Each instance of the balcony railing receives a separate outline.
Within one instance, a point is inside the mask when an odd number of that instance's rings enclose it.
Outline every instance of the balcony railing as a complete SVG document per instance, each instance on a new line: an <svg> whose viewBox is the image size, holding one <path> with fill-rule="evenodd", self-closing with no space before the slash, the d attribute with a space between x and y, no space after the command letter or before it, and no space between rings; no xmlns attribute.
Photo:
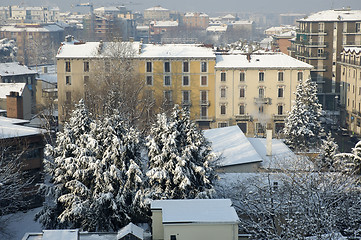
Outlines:
<svg viewBox="0 0 361 240"><path fill-rule="evenodd" d="M201 106L209 106L210 104L208 100L201 100L200 103Z"/></svg>
<svg viewBox="0 0 361 240"><path fill-rule="evenodd" d="M343 46L361 46L361 41L350 41L345 43L344 42Z"/></svg>
<svg viewBox="0 0 361 240"><path fill-rule="evenodd" d="M327 51L326 53L315 54L311 53L311 54L308 52L296 52L295 55L299 57L303 57L307 59L327 59L328 55Z"/></svg>
<svg viewBox="0 0 361 240"><path fill-rule="evenodd" d="M208 116L198 116L197 118L196 116L196 121L201 122L212 122L213 120L214 119Z"/></svg>
<svg viewBox="0 0 361 240"><path fill-rule="evenodd" d="M273 116L273 120L276 121L284 121L286 119L287 115L282 115L274 114Z"/></svg>
<svg viewBox="0 0 361 240"><path fill-rule="evenodd" d="M271 98L254 98L254 103L259 104L271 104Z"/></svg>
<svg viewBox="0 0 361 240"><path fill-rule="evenodd" d="M252 117L249 115L237 115L235 116L237 121L252 121Z"/></svg>
<svg viewBox="0 0 361 240"><path fill-rule="evenodd" d="M182 101L182 106L191 106L191 101L187 100L188 101Z"/></svg>

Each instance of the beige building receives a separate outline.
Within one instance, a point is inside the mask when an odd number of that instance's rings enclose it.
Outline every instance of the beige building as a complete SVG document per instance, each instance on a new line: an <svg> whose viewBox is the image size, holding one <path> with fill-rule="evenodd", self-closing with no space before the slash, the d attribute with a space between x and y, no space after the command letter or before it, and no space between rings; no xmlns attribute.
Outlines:
<svg viewBox="0 0 361 240"><path fill-rule="evenodd" d="M315 66L311 73L312 79L317 82L318 87L318 95L320 102L323 106L324 110L332 110L336 107L335 100L340 93L340 69L336 63L343 48L355 46L361 47L361 10L340 9L342 10L328 10L319 12L298 20L299 26L296 38L292 45L291 51L293 56L300 60Z"/></svg>
<svg viewBox="0 0 361 240"><path fill-rule="evenodd" d="M170 10L164 8L160 6L156 6L154 7L149 8L145 10L144 11L144 19L147 20L169 20L170 18Z"/></svg>
<svg viewBox="0 0 361 240"><path fill-rule="evenodd" d="M204 13L194 12L187 12L189 13L185 13L183 17L183 23L187 28L200 29L206 29L209 25L209 17L208 15Z"/></svg>
<svg viewBox="0 0 361 240"><path fill-rule="evenodd" d="M345 115L341 117L346 120L345 121L348 130L354 134L361 135L361 59L361 48L352 47L346 48L341 52L340 62L339 60L338 64L340 66L341 74L341 80L340 103L344 111L345 109Z"/></svg>
<svg viewBox="0 0 361 240"><path fill-rule="evenodd" d="M185 200L156 200L151 202L152 220L152 240L197 240L201 239L214 240L238 240L238 225L239 219L234 208L233 209L231 200L227 199L197 199Z"/></svg>
<svg viewBox="0 0 361 240"><path fill-rule="evenodd" d="M295 97L294 93L299 82L309 78L312 66L297 60L287 55L280 53L263 53L265 54L239 55L216 55L216 90L215 88L216 98L215 111L216 115L216 122L218 127L223 127L237 124L247 136L264 135L266 127L271 127L276 133L283 129L287 112L290 111Z"/></svg>
<svg viewBox="0 0 361 240"><path fill-rule="evenodd" d="M9 20L12 20L18 22L28 22L41 23L56 22L60 20L60 12L59 8L39 7L26 7L16 6L13 6L9 7Z"/></svg>

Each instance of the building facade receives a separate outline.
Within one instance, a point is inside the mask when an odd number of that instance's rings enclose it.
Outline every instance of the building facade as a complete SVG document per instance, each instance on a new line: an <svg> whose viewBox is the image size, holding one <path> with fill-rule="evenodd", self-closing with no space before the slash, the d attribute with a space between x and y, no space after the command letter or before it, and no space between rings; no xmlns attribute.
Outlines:
<svg viewBox="0 0 361 240"><path fill-rule="evenodd" d="M342 10L328 10L319 12L298 20L299 26L296 38L291 47L291 54L298 59L314 66L314 68L311 72L312 79L317 82L318 88L318 96L322 105L325 110L334 110L335 106L335 97L340 95L340 69L336 63L342 50L344 47L361 46L361 10L340 9Z"/></svg>
<svg viewBox="0 0 361 240"><path fill-rule="evenodd" d="M206 29L209 25L209 17L208 15L204 13L194 12L187 12L189 13L185 13L183 17L183 25L188 28L197 29Z"/></svg>
<svg viewBox="0 0 361 240"><path fill-rule="evenodd" d="M354 134L361 135L361 48L354 48L346 48L342 51L340 59L338 63L340 67L341 73L341 80L340 103L342 111L342 119L346 120L342 123L346 125L347 129Z"/></svg>
<svg viewBox="0 0 361 240"><path fill-rule="evenodd" d="M293 104L295 97L296 87L299 82L303 81L309 77L312 66L281 53L263 53L265 54L231 55L217 55L215 71L216 73L216 88L215 90L216 98L215 110L217 127L223 127L237 124L247 136L264 136L266 128L272 128L276 134L284 128L284 121Z"/></svg>

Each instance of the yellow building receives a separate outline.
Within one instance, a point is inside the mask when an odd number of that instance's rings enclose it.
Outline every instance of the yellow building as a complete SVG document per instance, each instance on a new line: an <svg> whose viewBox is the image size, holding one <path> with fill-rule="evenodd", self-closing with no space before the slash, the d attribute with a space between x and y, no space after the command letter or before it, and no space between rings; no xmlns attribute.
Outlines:
<svg viewBox="0 0 361 240"><path fill-rule="evenodd" d="M142 44L138 42L129 43L123 42L127 48L133 48L134 54L131 56L137 67L139 66L139 77L144 80L144 86L143 93L155 99L157 111L173 107L174 104L189 108L191 114L191 118L197 121L200 127L205 128L209 128L212 124L215 118L215 92L215 76L214 71L216 58L212 48L205 47L200 45L180 44L157 45L151 44ZM111 55L106 53L111 50L110 43L93 42L83 43L75 43L71 41L63 44L59 50L57 57L58 79L58 96L59 122L62 123L70 113L74 104L82 98L86 98L85 93L85 88L88 81L93 81L92 77L96 75L96 71L102 66L107 67L106 64Z"/></svg>
<svg viewBox="0 0 361 240"><path fill-rule="evenodd" d="M340 103L346 114L342 118L343 120L345 117L347 129L354 134L361 135L361 59L361 48L353 47L349 47L342 50L340 60L338 63L341 68L341 80Z"/></svg>
<svg viewBox="0 0 361 240"><path fill-rule="evenodd" d="M191 119L195 119L201 128L209 128L214 120L215 115L214 108L215 101L214 97L215 81L215 76L214 71L216 58L212 48L191 44L168 44L162 45L144 44L141 51L139 65L141 74L144 79L148 93L153 95L157 102L157 106L167 107L176 104L190 109Z"/></svg>
<svg viewBox="0 0 361 240"><path fill-rule="evenodd" d="M295 97L296 87L300 81L310 77L310 70L314 67L282 53L263 53L265 54L231 55L217 55L216 62L216 122L218 127L223 127L237 124L247 136L264 135L266 127L272 127L275 134L283 129L287 112L291 110Z"/></svg>

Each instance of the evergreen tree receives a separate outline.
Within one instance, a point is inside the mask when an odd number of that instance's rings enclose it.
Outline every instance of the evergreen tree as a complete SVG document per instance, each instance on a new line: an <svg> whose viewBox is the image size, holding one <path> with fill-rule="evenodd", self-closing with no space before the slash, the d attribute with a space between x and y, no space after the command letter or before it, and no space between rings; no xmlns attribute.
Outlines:
<svg viewBox="0 0 361 240"><path fill-rule="evenodd" d="M316 147L320 142L320 133L324 131L321 125L320 118L322 115L322 106L318 103L316 83L311 80L312 79L308 79L304 82L301 82L297 87L295 103L292 107L291 111L285 121L285 125L284 132L286 138L286 142L290 147L290 148L303 151L308 150L312 147Z"/></svg>
<svg viewBox="0 0 361 240"><path fill-rule="evenodd" d="M42 223L45 228L81 228L87 231L116 231L131 221L139 220L144 215L142 206L143 182L142 163L140 157L140 136L138 132L124 124L118 115L103 118L102 122L91 120L82 100L72 115L69 124L65 124L64 130L58 134L55 148L48 145L46 151L47 160L46 169L50 175L52 185L44 188L48 196L48 200L41 211L36 217Z"/></svg>
<svg viewBox="0 0 361 240"><path fill-rule="evenodd" d="M360 175L361 173L361 141L359 141L352 150L351 153L341 153L336 155L337 160L336 163L339 171L341 171L345 173L350 174Z"/></svg>
<svg viewBox="0 0 361 240"><path fill-rule="evenodd" d="M215 155L211 153L211 149L209 144L206 140L201 131L197 129L194 123L189 120L189 113L182 109L179 110L177 106L173 110L170 119L164 113L157 116L157 120L150 130L150 135L147 140L149 163L149 169L147 173L150 188L148 189L150 197L154 199L159 199L163 198L172 199L197 198L207 198L212 196L213 190L212 182L216 178L216 174L210 164L215 161Z"/></svg>
<svg viewBox="0 0 361 240"><path fill-rule="evenodd" d="M322 140L322 144L320 150L321 150L319 155L316 159L316 166L318 170L323 171L335 171L336 169L335 162L336 164L336 155L338 151L338 146L337 144L332 137L331 133L329 132L327 136L326 140Z"/></svg>

